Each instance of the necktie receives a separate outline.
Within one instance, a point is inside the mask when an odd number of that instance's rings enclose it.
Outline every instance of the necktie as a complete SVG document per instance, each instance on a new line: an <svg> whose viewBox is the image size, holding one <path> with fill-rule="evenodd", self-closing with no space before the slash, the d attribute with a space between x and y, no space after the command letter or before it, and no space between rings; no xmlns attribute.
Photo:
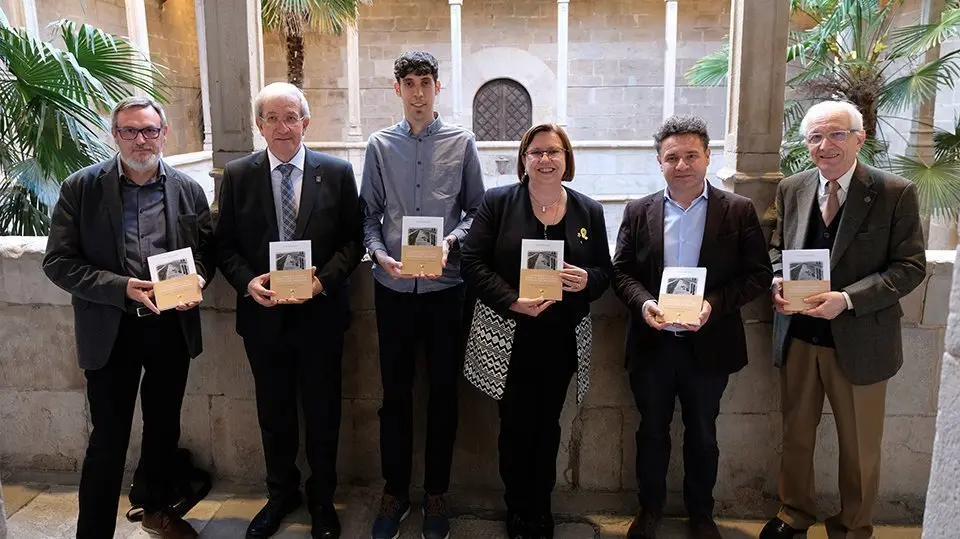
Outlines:
<svg viewBox="0 0 960 539"><path fill-rule="evenodd" d="M288 163L284 163L277 167L282 176L280 193L281 205L281 219L280 228L282 241L289 241L293 239L296 225L296 211L294 201L294 192L293 183L291 176L294 166Z"/></svg>
<svg viewBox="0 0 960 539"><path fill-rule="evenodd" d="M839 210L839 200L838 195L839 185L839 181L828 181L827 184L828 195L826 204L822 214L823 215L824 223L829 227Z"/></svg>

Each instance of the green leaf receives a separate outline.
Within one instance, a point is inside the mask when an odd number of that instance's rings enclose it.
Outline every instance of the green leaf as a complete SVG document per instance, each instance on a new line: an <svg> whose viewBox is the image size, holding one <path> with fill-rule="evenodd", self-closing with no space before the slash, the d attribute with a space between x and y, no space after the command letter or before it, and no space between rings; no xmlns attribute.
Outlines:
<svg viewBox="0 0 960 539"><path fill-rule="evenodd" d="M960 160L955 159L942 159L929 164L902 156L895 156L892 161L891 170L895 173L913 182L917 187L918 197L922 214L927 214L955 219L960 205Z"/></svg>
<svg viewBox="0 0 960 539"><path fill-rule="evenodd" d="M960 56L960 49L948 53L935 60L920 66L911 73L888 82L882 90L878 104L880 108L895 113L899 112L915 104L921 103L935 97L940 86L953 87L955 78L960 77L960 65L956 62Z"/></svg>
<svg viewBox="0 0 960 539"><path fill-rule="evenodd" d="M910 57L919 55L949 39L960 36L960 7L944 11L940 21L936 23L907 26L894 30L890 34L895 44L891 54L897 57Z"/></svg>
<svg viewBox="0 0 960 539"><path fill-rule="evenodd" d="M266 29L279 31L282 36L303 36L305 28L310 28L321 34L329 34L340 35L347 26L356 20L357 7L360 1L356 0L261 0L261 11L263 24Z"/></svg>
<svg viewBox="0 0 960 539"><path fill-rule="evenodd" d="M700 59L686 72L685 77L690 84L696 86L719 86L727 82L729 74L729 61L730 55L728 39L718 50Z"/></svg>
<svg viewBox="0 0 960 539"><path fill-rule="evenodd" d="M960 159L960 118L958 118L952 131L937 129L934 134L934 139L935 157L937 160L946 159Z"/></svg>

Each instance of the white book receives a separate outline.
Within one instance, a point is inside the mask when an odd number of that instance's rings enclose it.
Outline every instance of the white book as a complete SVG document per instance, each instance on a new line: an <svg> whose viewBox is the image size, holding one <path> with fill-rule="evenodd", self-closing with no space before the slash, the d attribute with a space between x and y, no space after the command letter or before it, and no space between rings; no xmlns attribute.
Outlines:
<svg viewBox="0 0 960 539"><path fill-rule="evenodd" d="M431 217L403 216L402 223L401 237L403 246L440 246L443 238L443 217Z"/></svg>
<svg viewBox="0 0 960 539"><path fill-rule="evenodd" d="M706 279L706 268L700 267L665 267L661 281L660 296L667 295L680 295L703 296Z"/></svg>
<svg viewBox="0 0 960 539"><path fill-rule="evenodd" d="M196 274L196 270L194 258L191 248L187 247L182 249L171 251L148 257L147 260L151 281L155 282L164 281L173 278L191 274Z"/></svg>
<svg viewBox="0 0 960 539"><path fill-rule="evenodd" d="M312 265L312 257L311 244L310 240L303 240L299 241L284 241L270 242L269 249L269 257L270 271L298 270L309 269Z"/></svg>
<svg viewBox="0 0 960 539"><path fill-rule="evenodd" d="M830 281L830 251L826 249L803 249L799 250L782 250L783 276L784 281L800 281L804 280L823 281Z"/></svg>
<svg viewBox="0 0 960 539"><path fill-rule="evenodd" d="M545 240L523 239L521 247L521 269L554 270L558 271L563 269L564 259L564 242L561 240Z"/></svg>

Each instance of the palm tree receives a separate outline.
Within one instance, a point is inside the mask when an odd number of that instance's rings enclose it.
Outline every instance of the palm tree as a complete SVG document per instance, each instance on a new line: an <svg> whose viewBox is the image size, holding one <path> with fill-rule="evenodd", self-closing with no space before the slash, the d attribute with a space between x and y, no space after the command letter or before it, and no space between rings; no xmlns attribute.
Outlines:
<svg viewBox="0 0 960 539"><path fill-rule="evenodd" d="M12 27L0 9L0 235L46 235L49 230L49 213L59 194L59 185L70 173L110 156L112 151L101 136L109 131L108 123L100 114L108 112L118 100L131 94L131 89L139 89L162 101L165 96L165 80L158 67L150 63L128 42L85 24L62 21L52 24L56 35L63 43L63 50L28 34L25 29Z"/></svg>
<svg viewBox="0 0 960 539"><path fill-rule="evenodd" d="M261 0L262 22L266 30L278 31L285 42L287 61L287 72L288 82L302 88L303 82L304 42L305 31L308 27L319 33L340 35L345 27L357 20L358 3L370 4L373 0Z"/></svg>
<svg viewBox="0 0 960 539"><path fill-rule="evenodd" d="M890 157L886 151L892 136L905 137L894 124L895 120L917 121L909 116L917 105L935 99L938 89L960 80L960 50L927 58L927 53L948 38L960 36L960 0L947 0L940 20L931 24L917 24L895 28L894 23L905 0L790 0L793 19L807 28L790 31L786 55L792 76L787 80L788 98L785 103L784 146L781 170L786 176L813 166L798 133L801 119L810 104L826 99L844 99L856 104L863 114L867 141L861 154L862 159L892 170L917 184L921 207L925 214L955 216L960 204L960 126L952 137L942 132L935 135L936 159L930 162L905 156ZM728 79L729 46L725 45L697 62L685 75L693 85L720 85Z"/></svg>

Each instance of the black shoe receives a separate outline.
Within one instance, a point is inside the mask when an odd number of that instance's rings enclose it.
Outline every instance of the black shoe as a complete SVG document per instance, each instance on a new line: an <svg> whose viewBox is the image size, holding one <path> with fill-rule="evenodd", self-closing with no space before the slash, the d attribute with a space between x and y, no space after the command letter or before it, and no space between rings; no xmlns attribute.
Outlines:
<svg viewBox="0 0 960 539"><path fill-rule="evenodd" d="M339 539L341 532L341 525L335 509L332 503L328 503L309 507L312 525L311 530L312 539Z"/></svg>
<svg viewBox="0 0 960 539"><path fill-rule="evenodd" d="M712 517L707 515L691 515L688 521L688 525L693 539L723 539L716 524Z"/></svg>
<svg viewBox="0 0 960 539"><path fill-rule="evenodd" d="M805 533L806 530L800 530L793 528L777 517L768 521L759 535L759 539L792 539L794 536Z"/></svg>
<svg viewBox="0 0 960 539"><path fill-rule="evenodd" d="M298 493L297 495L285 498L281 498L269 499L265 505L250 522L246 532L246 539L261 539L270 537L277 532L283 519L298 508L301 503L301 499Z"/></svg>
<svg viewBox="0 0 960 539"><path fill-rule="evenodd" d="M640 513L635 517L628 531L627 539L656 539L657 533L662 517L662 512L658 510L652 510L642 509Z"/></svg>

